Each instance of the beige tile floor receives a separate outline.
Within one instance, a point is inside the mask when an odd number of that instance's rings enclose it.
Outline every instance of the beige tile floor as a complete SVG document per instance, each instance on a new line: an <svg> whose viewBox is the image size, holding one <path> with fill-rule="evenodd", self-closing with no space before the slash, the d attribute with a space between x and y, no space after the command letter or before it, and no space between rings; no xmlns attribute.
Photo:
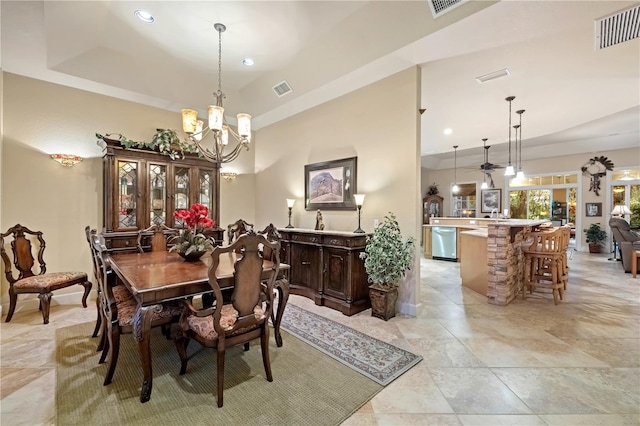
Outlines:
<svg viewBox="0 0 640 426"><path fill-rule="evenodd" d="M610 256L575 252L570 262L570 280L565 300L555 307L550 295L535 295L524 300L519 298L506 307L488 305L484 297L460 286L459 264L421 259L421 305L417 317L396 317L387 322L371 317L368 311L349 317L323 307L317 307L308 299L292 295L290 302L421 355L425 359L387 387L343 424L350 425L640 425L640 279L624 273L619 262L606 260ZM40 312L17 313L11 323L0 324L0 425L18 425L55 424L55 393L54 328L95 320L95 309L75 306L53 306L49 326L42 326Z"/></svg>

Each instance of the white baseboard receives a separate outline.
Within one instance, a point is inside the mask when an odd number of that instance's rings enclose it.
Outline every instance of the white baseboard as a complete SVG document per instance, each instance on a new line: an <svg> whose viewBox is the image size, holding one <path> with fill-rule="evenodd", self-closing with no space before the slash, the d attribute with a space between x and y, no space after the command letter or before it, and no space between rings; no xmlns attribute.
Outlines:
<svg viewBox="0 0 640 426"><path fill-rule="evenodd" d="M420 304L399 303L397 306L398 310L398 312L409 316L416 317Z"/></svg>
<svg viewBox="0 0 640 426"><path fill-rule="evenodd" d="M84 290L78 292L68 293L62 293L58 294L54 292L50 302L51 306L51 309L55 309L55 306L68 305L75 305L82 306L82 297ZM19 294L14 314L20 312L37 311L39 307L39 300L37 294ZM95 305L95 302L97 295L95 288L93 288L89 295L87 302L88 307ZM9 304L7 299L7 303L0 304L0 317L9 310Z"/></svg>

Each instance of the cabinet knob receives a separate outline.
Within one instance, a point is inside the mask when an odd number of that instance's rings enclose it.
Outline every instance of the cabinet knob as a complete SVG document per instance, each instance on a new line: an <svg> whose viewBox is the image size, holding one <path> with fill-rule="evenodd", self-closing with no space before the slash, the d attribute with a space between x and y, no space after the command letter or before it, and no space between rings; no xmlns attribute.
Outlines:
<svg viewBox="0 0 640 426"><path fill-rule="evenodd" d="M129 246L130 245L130 241L126 240L128 241L125 241L125 246Z"/></svg>
<svg viewBox="0 0 640 426"><path fill-rule="evenodd" d="M309 265L312 263L304 261L300 263L303 265Z"/></svg>

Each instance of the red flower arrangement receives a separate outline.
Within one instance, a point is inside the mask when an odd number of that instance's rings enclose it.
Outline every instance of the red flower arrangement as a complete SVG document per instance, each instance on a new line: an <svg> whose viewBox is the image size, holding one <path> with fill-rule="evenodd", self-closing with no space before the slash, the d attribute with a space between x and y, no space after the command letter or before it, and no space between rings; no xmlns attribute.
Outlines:
<svg viewBox="0 0 640 426"><path fill-rule="evenodd" d="M170 251L175 251L184 256L189 256L193 253L200 253L201 256L207 250L213 248L210 241L203 233L203 229L214 227L214 221L208 217L209 211L208 207L202 204L194 203L189 210L184 209L175 211L174 214L175 219L182 221L184 227L174 239L175 244L170 249Z"/></svg>

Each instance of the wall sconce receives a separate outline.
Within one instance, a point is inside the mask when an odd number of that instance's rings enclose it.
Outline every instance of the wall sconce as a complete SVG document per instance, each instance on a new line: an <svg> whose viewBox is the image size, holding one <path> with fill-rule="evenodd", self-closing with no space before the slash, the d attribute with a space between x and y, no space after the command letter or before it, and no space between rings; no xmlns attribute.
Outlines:
<svg viewBox="0 0 640 426"><path fill-rule="evenodd" d="M287 199L288 213L288 225L284 228L293 228L292 224L291 223L292 209L294 205L295 201L295 199Z"/></svg>
<svg viewBox="0 0 640 426"><path fill-rule="evenodd" d="M225 181L230 182L236 179L237 175L239 175L235 172L231 171L221 171L220 174L221 177L224 178Z"/></svg>
<svg viewBox="0 0 640 426"><path fill-rule="evenodd" d="M361 229L361 210L364 200L366 194L354 194L355 203L357 207L358 211L358 228L353 232L356 233L365 233L365 231Z"/></svg>
<svg viewBox="0 0 640 426"><path fill-rule="evenodd" d="M71 167L83 160L83 158L79 156L68 154L53 154L52 153L51 158L58 162L62 165L66 167Z"/></svg>

